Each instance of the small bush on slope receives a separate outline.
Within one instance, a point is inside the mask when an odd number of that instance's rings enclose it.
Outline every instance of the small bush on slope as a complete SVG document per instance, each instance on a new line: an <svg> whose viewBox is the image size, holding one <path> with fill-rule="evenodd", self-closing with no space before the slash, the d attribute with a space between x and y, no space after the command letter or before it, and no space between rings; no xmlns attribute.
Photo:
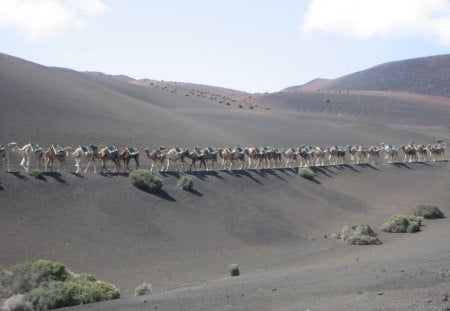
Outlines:
<svg viewBox="0 0 450 311"><path fill-rule="evenodd" d="M395 214L388 219L382 224L381 229L382 231L394 233L412 233L420 231L420 227L422 219L422 217L415 216L411 215L405 215Z"/></svg>
<svg viewBox="0 0 450 311"><path fill-rule="evenodd" d="M430 219L443 218L444 216L443 212L438 208L436 206L430 205L418 205L413 211L413 215L422 217L428 219Z"/></svg>
<svg viewBox="0 0 450 311"><path fill-rule="evenodd" d="M316 175L311 169L307 168L299 168L298 171L298 175L299 175L304 178L312 180L314 179Z"/></svg>
<svg viewBox="0 0 450 311"><path fill-rule="evenodd" d="M369 225L359 224L350 224L352 225L347 225L343 227L340 234L340 238L344 241L351 245L378 245L382 243L379 239L377 235L372 229Z"/></svg>
<svg viewBox="0 0 450 311"><path fill-rule="evenodd" d="M137 170L132 172L129 176L131 184L140 189L149 192L154 193L158 191L162 188L162 182L160 178L154 175L150 172L147 170Z"/></svg>
<svg viewBox="0 0 450 311"><path fill-rule="evenodd" d="M176 185L184 190L191 190L193 187L193 181L190 177L186 176L182 176L178 181Z"/></svg>
<svg viewBox="0 0 450 311"><path fill-rule="evenodd" d="M148 295L152 293L152 285L149 283L144 282L144 283L140 285L135 288L135 296L143 296Z"/></svg>

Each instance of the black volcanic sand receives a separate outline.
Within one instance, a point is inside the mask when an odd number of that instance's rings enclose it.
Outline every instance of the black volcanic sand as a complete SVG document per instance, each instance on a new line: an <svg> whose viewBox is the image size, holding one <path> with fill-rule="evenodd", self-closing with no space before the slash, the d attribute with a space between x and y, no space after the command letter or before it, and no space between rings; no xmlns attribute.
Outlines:
<svg viewBox="0 0 450 311"><path fill-rule="evenodd" d="M8 266L21 261L45 258L61 261L77 272L87 272L119 286L124 296L130 296L134 287L145 281L152 282L155 295L148 298L148 304L141 304L141 300L127 300L114 304L99 304L94 308L143 310L151 305L172 309L204 310L225 308L228 304L245 309L270 309L280 305L281 309L347 307L369 302L377 307L395 308L394 299L387 296L397 297L401 307L424 303L426 298L404 299L425 290L423 295L436 302L448 279L434 276L440 269L449 269L448 220L426 221L421 233L411 235L382 233L383 246L355 247L327 238L347 223L368 223L377 230L382 221L393 213L406 213L418 204L426 202L440 206L446 215L450 212L448 187L450 174L447 162L393 165L324 167L316 169L316 182L299 177L290 169L206 172L190 174L194 181L194 191L187 192L175 187L180 174L172 172L162 176L164 187L161 193L154 195L133 188L124 174L108 175L92 174L46 173L43 180L36 180L21 173L0 174L2 207L0 217L0 225L3 229L0 242L8 250L0 254L1 265ZM228 264L238 262L243 276L238 279L227 279ZM398 297L396 290L406 291ZM426 186L432 179L433 187Z"/></svg>
<svg viewBox="0 0 450 311"><path fill-rule="evenodd" d="M162 175L163 191L154 196L130 186L127 174L101 174L45 173L43 179L37 180L24 173L18 165L20 158L14 154L11 158L13 173L0 172L0 265L6 267L28 260L43 258L61 261L76 273L85 272L117 285L125 299L73 308L79 310L315 310L442 310L450 305L442 299L442 292L450 292L450 252L448 219L426 221L418 234L380 234L381 246L349 246L328 237L349 223L367 223L378 232L382 221L394 213L407 213L420 203L436 204L449 216L449 168L447 162L385 165L350 165L316 168L316 181L301 178L291 169L278 169L192 173L194 191L186 192L175 186L181 174L171 172ZM215 99L214 92L232 95L234 91L187 84L136 85L137 81L128 78L45 67L0 54L0 144L16 141L21 145L34 141L46 148L54 143L71 146L101 142L114 143L121 147L132 144L137 147L180 146L191 148L196 145L297 147L301 144L317 145L378 144L382 142L401 145L410 142L429 144L438 139L449 141L449 103L447 98L388 92L342 91L253 95L251 108L248 103ZM145 281L153 283L154 295L144 298L131 298L134 288ZM230 263L239 263L241 277L227 277ZM141 155L142 167L149 168L150 162ZM67 168L72 172L74 161L70 157ZM242 99L251 95L235 93Z"/></svg>

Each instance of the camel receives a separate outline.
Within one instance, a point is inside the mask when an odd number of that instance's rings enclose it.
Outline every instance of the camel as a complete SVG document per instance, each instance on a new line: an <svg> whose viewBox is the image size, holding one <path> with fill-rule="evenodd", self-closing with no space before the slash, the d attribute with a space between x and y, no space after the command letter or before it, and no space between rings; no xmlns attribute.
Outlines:
<svg viewBox="0 0 450 311"><path fill-rule="evenodd" d="M322 147L318 146L317 145L314 149L314 156L316 160L315 166L324 166L325 152L325 151Z"/></svg>
<svg viewBox="0 0 450 311"><path fill-rule="evenodd" d="M266 152L268 160L268 167L272 167L274 168L280 166L281 166L282 156L283 151L281 149L277 149L272 147L266 147Z"/></svg>
<svg viewBox="0 0 450 311"><path fill-rule="evenodd" d="M210 147L208 147L203 150L202 150L206 164L206 168L207 172L209 170L208 166L208 162L211 162L211 169L215 168L214 167L214 162L217 166L218 160L218 151L216 148Z"/></svg>
<svg viewBox="0 0 450 311"><path fill-rule="evenodd" d="M361 146L361 145L356 147L356 164L358 164L367 163L368 161L369 156L368 149L366 146Z"/></svg>
<svg viewBox="0 0 450 311"><path fill-rule="evenodd" d="M17 143L16 142L12 142L8 144L8 146L13 152L17 152L18 154L22 156L22 160L20 164L25 170L27 172L29 172L29 170L31 158L35 158L37 161L39 170L43 170L41 168L41 162L43 159L45 164L45 154L43 148L39 146L39 145L35 143L31 143L27 144L20 148L19 148Z"/></svg>
<svg viewBox="0 0 450 311"><path fill-rule="evenodd" d="M395 163L397 160L398 153L399 147L394 145L389 145L384 143L380 143L381 149L385 154L385 161L389 164Z"/></svg>
<svg viewBox="0 0 450 311"><path fill-rule="evenodd" d="M371 164L376 164L380 159L380 157L381 149L376 146L371 145L367 150L368 156L368 162Z"/></svg>
<svg viewBox="0 0 450 311"><path fill-rule="evenodd" d="M431 157L432 161L440 161L444 160L444 153L446 148L446 144L441 140L439 140L434 144L429 145L427 149L429 150L430 156Z"/></svg>
<svg viewBox="0 0 450 311"><path fill-rule="evenodd" d="M294 167L297 166L298 166L298 157L300 152L299 148L288 148L283 151L283 154L286 159L285 166L285 167L290 168L290 164L292 160L294 163Z"/></svg>
<svg viewBox="0 0 450 311"><path fill-rule="evenodd" d="M345 148L341 146L338 146L334 145L336 146L331 146L327 148L327 150L329 154L329 161L331 165L335 165L344 164L345 158Z"/></svg>
<svg viewBox="0 0 450 311"><path fill-rule="evenodd" d="M171 162L175 162L175 169L177 166L177 162L180 162L180 170L178 171L182 172L184 167L185 158L187 155L188 150L186 150L176 147L178 148L173 148L168 151L166 155L166 171L167 171L169 167Z"/></svg>
<svg viewBox="0 0 450 311"><path fill-rule="evenodd" d="M404 162L415 162L417 159L416 154L417 156L417 151L415 147L414 142L412 142L407 145L402 145L401 148L403 150L404 154Z"/></svg>
<svg viewBox="0 0 450 311"><path fill-rule="evenodd" d="M93 164L93 172L96 173L96 161L95 163L96 158L100 158L98 154L94 152L93 148L92 147L84 146L78 146L72 154L75 158L75 162L76 172L74 173L78 174L81 170L80 169L80 162L82 158L85 158L88 162L88 164L83 172L87 172L88 169L91 164Z"/></svg>
<svg viewBox="0 0 450 311"><path fill-rule="evenodd" d="M190 159L191 161L190 168L189 166L189 171L192 171L192 167L194 167L194 170L197 171L196 161L200 161L200 165L199 166L201 169L202 165L203 165L207 171L207 166L203 150L200 150L200 147L196 146L193 150L186 150L186 157Z"/></svg>
<svg viewBox="0 0 450 311"><path fill-rule="evenodd" d="M121 159L123 162L123 170L125 173L125 170L131 171L130 167L129 169L129 164L131 159L134 159L136 166L136 170L139 170L140 166L139 159L139 150L136 148L130 145L123 149L118 152L118 157L120 162Z"/></svg>
<svg viewBox="0 0 450 311"><path fill-rule="evenodd" d="M45 171L47 171L47 167L49 167L51 172L53 171L53 164L55 160L58 160L60 164L60 168L58 170L59 172L62 168L65 172L67 170L66 163L66 157L68 157L69 153L70 150L71 152L71 147L61 147L60 145L54 144L52 146L48 148L45 152L46 161L45 162Z"/></svg>
<svg viewBox="0 0 450 311"><path fill-rule="evenodd" d="M314 161L314 152L312 147L310 146L301 145L299 149L300 149L300 154L299 152L300 157L300 161L299 166L302 167L309 167Z"/></svg>
<svg viewBox="0 0 450 311"><path fill-rule="evenodd" d="M9 155L8 151L6 147L7 146L0 145L0 171L3 165L3 161L5 161L7 166L7 171L10 172L10 168Z"/></svg>
<svg viewBox="0 0 450 311"><path fill-rule="evenodd" d="M231 170L235 161L239 161L241 164L239 169L243 169L245 166L245 156L244 149L238 147L231 149L227 147L223 148L221 148L217 151L219 151L219 156L223 159L222 164L224 169L228 168L227 167L227 160L230 164L229 168L227 169Z"/></svg>
<svg viewBox="0 0 450 311"><path fill-rule="evenodd" d="M150 171L152 172L153 171L153 167L156 167L157 171L159 172L164 170L164 164L166 160L165 146L162 146L158 149L152 150L154 149L145 148L143 149L147 156L150 160L152 164L151 163L151 167ZM159 168L158 166L159 163Z"/></svg>
<svg viewBox="0 0 450 311"><path fill-rule="evenodd" d="M356 145L348 145L347 148L347 150L350 155L351 160L352 164L359 164L358 161L357 155L358 149Z"/></svg>
<svg viewBox="0 0 450 311"><path fill-rule="evenodd" d="M415 147L417 154L417 159L419 162L423 162L427 160L427 152L428 154L427 146L426 146L422 144L420 145L416 145Z"/></svg>
<svg viewBox="0 0 450 311"><path fill-rule="evenodd" d="M115 145L106 145L102 142L98 148L100 148L98 151L97 149L93 152L97 152L102 162L101 174L102 172L103 174L103 170L106 169L106 161L111 160L115 165L113 172L118 172L120 166L119 151Z"/></svg>

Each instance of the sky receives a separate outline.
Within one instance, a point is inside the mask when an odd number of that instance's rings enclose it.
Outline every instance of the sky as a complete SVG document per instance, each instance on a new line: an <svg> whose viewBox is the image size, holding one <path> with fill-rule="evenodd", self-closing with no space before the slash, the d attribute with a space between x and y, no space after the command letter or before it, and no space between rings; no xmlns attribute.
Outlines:
<svg viewBox="0 0 450 311"><path fill-rule="evenodd" d="M64 67L80 71L99 71L110 74L124 74L137 79L146 78L169 81L190 82L230 88L254 93L275 92L290 86L303 84L316 78L335 78L391 61L450 53L450 0L154 0L0 0L0 52L48 66Z"/></svg>

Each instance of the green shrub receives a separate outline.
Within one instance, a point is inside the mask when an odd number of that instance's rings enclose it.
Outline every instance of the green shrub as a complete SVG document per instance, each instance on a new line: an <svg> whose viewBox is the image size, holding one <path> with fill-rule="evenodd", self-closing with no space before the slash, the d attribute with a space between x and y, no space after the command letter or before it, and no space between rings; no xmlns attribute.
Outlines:
<svg viewBox="0 0 450 311"><path fill-rule="evenodd" d="M134 293L135 291L135 296L143 296L148 295L152 293L152 285L149 283L144 282L144 283L136 287Z"/></svg>
<svg viewBox="0 0 450 311"><path fill-rule="evenodd" d="M185 190L191 190L193 187L193 181L190 177L186 176L183 176L178 180L177 185L177 186Z"/></svg>
<svg viewBox="0 0 450 311"><path fill-rule="evenodd" d="M239 269L238 264L231 264L229 267L229 271L231 276L239 276L240 274L240 273Z"/></svg>
<svg viewBox="0 0 450 311"><path fill-rule="evenodd" d="M147 170L137 170L132 172L129 176L131 184L140 189L149 192L154 193L158 191L162 188L162 182L160 178L154 175L150 172Z"/></svg>
<svg viewBox="0 0 450 311"><path fill-rule="evenodd" d="M369 225L351 224L352 225L347 225L343 227L340 234L340 238L348 244L353 245L378 245L382 243L379 239L378 236L372 229Z"/></svg>
<svg viewBox="0 0 450 311"><path fill-rule="evenodd" d="M8 270L0 269L0 299L7 299L9 306L18 306L6 310L26 310L32 304L36 310L45 310L81 304L101 301L119 298L120 295L118 291L113 285L96 280L93 276L86 274L77 275L73 273L60 263L46 260L36 260L38 261L18 264L12 267Z"/></svg>
<svg viewBox="0 0 450 311"><path fill-rule="evenodd" d="M120 295L118 291L113 285L90 278L74 276L71 280L65 282L57 281L52 281L41 284L39 287L33 289L26 295L28 300L35 306L36 310L44 310L97 302L120 298Z"/></svg>
<svg viewBox="0 0 450 311"><path fill-rule="evenodd" d="M314 179L316 175L311 169L307 168L299 168L298 171L298 175L304 178L312 180Z"/></svg>
<svg viewBox="0 0 450 311"><path fill-rule="evenodd" d="M15 294L23 294L40 285L41 283L51 281L64 281L72 275L69 270L65 268L65 266L60 263L41 259L34 262L26 262L22 264L18 264L12 267L6 272L2 272L3 276L0 279L1 283L0 296L5 298Z"/></svg>
<svg viewBox="0 0 450 311"><path fill-rule="evenodd" d="M405 215L395 214L388 219L382 224L381 229L382 231L394 233L412 233L420 231L420 227L422 219L422 217L415 216L411 215Z"/></svg>
<svg viewBox="0 0 450 311"><path fill-rule="evenodd" d="M443 212L437 207L432 205L418 205L413 211L413 215L422 217L428 219L430 219L443 218L444 216Z"/></svg>
<svg viewBox="0 0 450 311"><path fill-rule="evenodd" d="M29 174L30 176L35 178L36 179L42 179L43 177L43 176L42 172L38 169L33 169Z"/></svg>

